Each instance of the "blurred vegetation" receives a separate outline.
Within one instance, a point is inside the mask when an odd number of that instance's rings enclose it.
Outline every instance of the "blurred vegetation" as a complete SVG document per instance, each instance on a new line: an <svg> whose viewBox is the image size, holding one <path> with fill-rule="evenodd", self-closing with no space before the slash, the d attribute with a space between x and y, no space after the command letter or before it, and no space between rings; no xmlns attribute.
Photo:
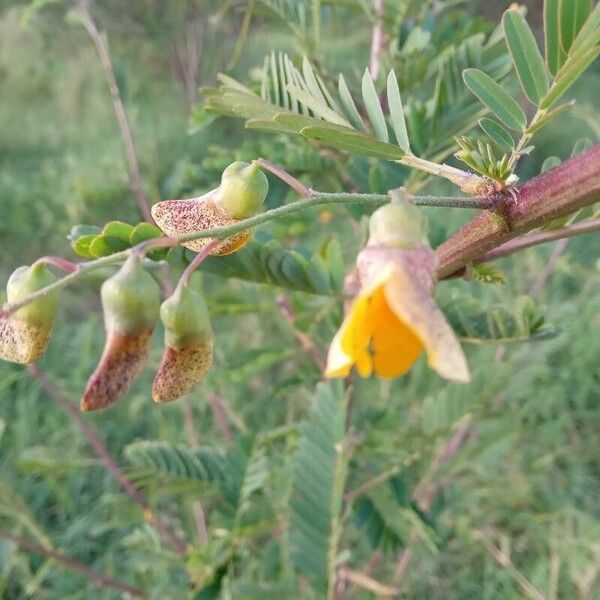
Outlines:
<svg viewBox="0 0 600 600"><path fill-rule="evenodd" d="M160 541L140 510L125 497L62 410L21 367L0 363L0 524L152 593L152 598L322 598L318 582L307 588L293 525L288 532L289 498L297 484L299 424L307 420L334 449L335 432L322 432L312 406L320 369L295 337L281 304L290 305L295 328L325 350L341 318L338 299L219 277L214 266L202 277L216 335L216 366L201 390L172 405L156 406L150 398L151 372L159 363L162 332L157 332L150 364L127 398L112 410L87 416L130 477L148 494L153 505L193 546L186 565ZM346 506L337 561L383 582L392 581L399 555L410 544L415 553L402 585L403 597L441 600L525 598L520 576L549 598L600 598L600 362L600 239L592 235L570 240L537 299L546 320L559 334L536 343L466 345L474 377L468 387L443 382L421 362L398 382L353 379L349 430L352 447L346 492L383 473L390 477ZM320 2L320 30L299 26L285 12L310 2L257 1L245 40L238 37L249 2L200 0L110 0L94 6L94 16L107 34L117 78L134 135L146 192L151 201L196 195L216 186L223 167L237 159L269 158L315 189L383 192L404 182L405 168L319 150L304 140L243 130L241 122L205 116L194 91L200 86L214 85L219 71L254 82L265 53L283 50L298 62L305 53L327 71L342 70L355 87L369 58L372 12L368 1ZM66 238L73 224L102 225L108 220L141 221L129 189L126 160L110 97L93 44L82 27L66 17L70 4L58 1L17 2L0 0L0 273L3 281L18 266L50 253L75 259ZM103 331L96 295L100 277L65 292L61 314L48 352L39 365L76 401L102 349ZM427 68L428 54L401 53L402 43L415 23L433 32L429 44L438 52L473 33L493 31L476 2L450 2L429 22L418 21L429 2L387 1L388 15L398 8L397 49L386 59L402 75L403 89L415 89ZM0 538L0 598L111 599L120 595L93 587L80 576ZM360 211L335 208L314 210L260 227L257 240L275 239L310 256L338 238L344 263L349 268L365 237ZM600 70L597 64L571 92L578 105L540 135L535 152L523 160L519 173L523 180L538 173L548 156L568 158L576 142L600 138ZM530 292L553 251L553 245L532 249L499 262L508 282L501 287L458 281L439 285L440 302L450 307L469 299L510 307ZM455 458L434 474L443 485L428 515L422 515L409 498L443 445L463 423L470 423L469 440ZM446 238L468 215L442 208L427 210L434 245ZM202 500L208 528L208 544L200 545L192 513L194 501ZM271 178L270 208L294 196ZM221 475L194 474L200 456L217 462ZM215 410L223 406L232 443L215 422ZM340 390L330 385L316 393L333 403ZM453 191L434 181L427 189L438 194ZM490 542L511 558L503 562L494 557ZM354 587L353 598L376 598L372 593ZM190 448L199 444L206 452L189 456Z"/></svg>

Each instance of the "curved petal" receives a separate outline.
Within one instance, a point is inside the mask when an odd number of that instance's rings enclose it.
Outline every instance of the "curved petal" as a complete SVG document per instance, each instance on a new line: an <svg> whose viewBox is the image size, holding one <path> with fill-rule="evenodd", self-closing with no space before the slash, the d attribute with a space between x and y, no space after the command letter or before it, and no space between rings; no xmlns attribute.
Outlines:
<svg viewBox="0 0 600 600"><path fill-rule="evenodd" d="M394 264L394 272L385 285L385 297L391 309L402 322L409 324L412 331L421 341L427 353L429 366L435 370L444 378L461 382L469 382L470 376L467 361L459 341L432 297L431 274L427 272L413 273L406 270L401 262Z"/></svg>
<svg viewBox="0 0 600 600"><path fill-rule="evenodd" d="M327 362L325 372L325 377L329 378L346 377L350 374L351 369L353 365L353 359L343 351L341 342L347 323L347 318L335 335L330 345L327 358Z"/></svg>

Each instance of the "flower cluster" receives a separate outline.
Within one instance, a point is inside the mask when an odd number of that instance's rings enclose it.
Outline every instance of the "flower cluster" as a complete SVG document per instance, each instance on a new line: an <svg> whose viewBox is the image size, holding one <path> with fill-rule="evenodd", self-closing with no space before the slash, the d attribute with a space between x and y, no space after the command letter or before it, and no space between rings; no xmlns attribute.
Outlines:
<svg viewBox="0 0 600 600"><path fill-rule="evenodd" d="M375 210L370 219L368 244L357 256L358 291L339 330L331 342L325 373L327 377L348 377L354 366L362 377L396 378L407 372L422 354L426 353L430 367L446 379L464 382L469 381L469 369L459 342L433 298L437 257L429 246L423 214L413 205L401 198ZM143 266L142 253L133 249L119 271L102 284L101 297L106 335L104 349L97 366L89 379L81 401L83 412L110 407L129 390L146 363L154 329L160 318L164 328L164 351L152 388L153 399L159 403L172 401L194 390L205 378L213 362L214 339L207 306L201 294L188 285L193 270L209 253L218 256L239 250L249 240L250 232L246 230L223 240L204 238L182 244L199 254L182 276L173 294L161 304L159 286ZM262 205L268 192L268 181L256 164L235 162L225 170L219 187L198 198L158 202L152 209L153 217L165 234L174 237L233 224L256 213ZM57 292L42 296L0 319L0 358L19 363L35 362L44 352L49 340L58 304ZM8 303L16 303L53 282L55 278L41 262L17 269L7 284Z"/></svg>

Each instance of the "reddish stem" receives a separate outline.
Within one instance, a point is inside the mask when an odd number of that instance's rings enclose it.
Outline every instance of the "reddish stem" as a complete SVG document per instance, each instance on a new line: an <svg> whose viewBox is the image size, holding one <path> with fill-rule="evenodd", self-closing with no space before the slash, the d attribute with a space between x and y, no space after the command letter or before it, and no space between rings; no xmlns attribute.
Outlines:
<svg viewBox="0 0 600 600"><path fill-rule="evenodd" d="M45 256L38 259L34 264L44 264L49 266L53 266L66 272L71 273L76 272L79 268L78 264L56 256Z"/></svg>
<svg viewBox="0 0 600 600"><path fill-rule="evenodd" d="M286 183L300 195L305 198L311 197L313 193L311 190L290 174L281 167L267 160L261 158L255 161L259 166L269 171Z"/></svg>
<svg viewBox="0 0 600 600"><path fill-rule="evenodd" d="M193 260L189 264L182 274L178 283L178 286L185 286L188 284L191 277L195 271L210 254L212 250L213 250L222 244L222 239L213 239L203 247L201 251L197 253Z"/></svg>
<svg viewBox="0 0 600 600"><path fill-rule="evenodd" d="M579 209L592 204L600 200L600 144L552 169L532 179L519 188L507 193L495 212L485 211L479 214L436 249L439 260L438 279L446 278L494 248L526 232L541 226L559 217L568 215Z"/></svg>

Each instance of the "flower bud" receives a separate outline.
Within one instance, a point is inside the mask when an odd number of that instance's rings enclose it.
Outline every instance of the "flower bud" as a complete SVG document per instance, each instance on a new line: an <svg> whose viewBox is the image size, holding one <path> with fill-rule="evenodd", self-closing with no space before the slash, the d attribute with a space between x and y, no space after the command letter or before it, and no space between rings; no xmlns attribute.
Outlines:
<svg viewBox="0 0 600 600"><path fill-rule="evenodd" d="M244 219L256 214L262 206L267 195L269 187L268 179L255 162L251 164L240 161L236 161L230 165L223 171L221 183L218 189L218 202L232 219Z"/></svg>
<svg viewBox="0 0 600 600"><path fill-rule="evenodd" d="M256 213L262 205L268 192L268 180L257 165L237 161L224 170L220 186L200 197L184 200L167 200L153 205L151 211L155 222L166 235L176 237L217 227L231 225ZM227 238L217 247L211 251L211 255L224 255L232 253L244 246L250 238L250 230L245 230ZM201 251L213 238L204 238L183 243L185 247L197 252Z"/></svg>
<svg viewBox="0 0 600 600"><path fill-rule="evenodd" d="M88 411L100 409L110 406L126 393L142 370L149 351L152 332L158 319L160 300L160 290L153 278L144 270L138 257L131 255L119 271L102 285L101 296L106 333L105 346L97 368L91 376L81 401L81 410Z"/></svg>
<svg viewBox="0 0 600 600"><path fill-rule="evenodd" d="M34 362L40 358L44 353L49 341L58 306L58 291L54 291L28 304L6 317L0 318L0 359L22 364ZM23 266L14 271L6 284L7 300L9 304L18 302L33 293L53 283L57 279L47 268L44 264L39 263L31 266Z"/></svg>
<svg viewBox="0 0 600 600"><path fill-rule="evenodd" d="M172 296L161 305L160 316L165 328L165 348L162 360L154 380L152 391L153 399L160 403L171 401L191 391L202 382L212 365L213 357L213 336L207 306L201 294L193 290L187 285L180 285Z"/></svg>
<svg viewBox="0 0 600 600"><path fill-rule="evenodd" d="M383 206L374 211L369 220L369 246L383 246L391 248L398 248L429 247L427 235L427 219L419 208L405 200L395 200Z"/></svg>

